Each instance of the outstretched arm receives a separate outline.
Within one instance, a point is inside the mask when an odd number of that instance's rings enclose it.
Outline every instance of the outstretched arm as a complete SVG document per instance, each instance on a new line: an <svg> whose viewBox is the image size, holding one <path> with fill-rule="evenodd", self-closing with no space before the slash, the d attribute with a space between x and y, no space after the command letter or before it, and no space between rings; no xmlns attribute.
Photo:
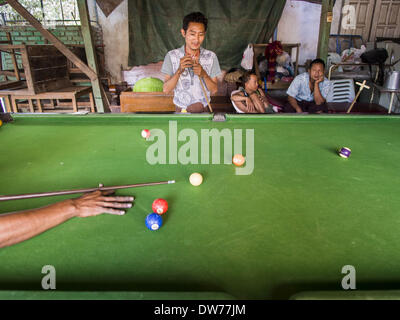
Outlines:
<svg viewBox="0 0 400 320"><path fill-rule="evenodd" d="M0 248L18 243L33 237L70 219L74 217L84 217L95 216L104 213L119 215L126 213L121 208L130 208L132 205L133 198L129 197L107 196L110 192L95 191L75 199L69 199L40 208L18 212L9 213L0 215Z"/></svg>

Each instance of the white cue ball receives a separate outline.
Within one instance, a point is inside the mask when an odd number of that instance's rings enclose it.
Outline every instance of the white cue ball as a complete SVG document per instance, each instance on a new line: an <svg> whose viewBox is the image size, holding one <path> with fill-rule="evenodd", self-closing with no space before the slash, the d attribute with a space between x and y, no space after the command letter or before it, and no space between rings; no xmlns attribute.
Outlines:
<svg viewBox="0 0 400 320"><path fill-rule="evenodd" d="M203 178L201 174L199 173L192 173L190 176L189 180L192 185L194 186L198 186L203 182Z"/></svg>

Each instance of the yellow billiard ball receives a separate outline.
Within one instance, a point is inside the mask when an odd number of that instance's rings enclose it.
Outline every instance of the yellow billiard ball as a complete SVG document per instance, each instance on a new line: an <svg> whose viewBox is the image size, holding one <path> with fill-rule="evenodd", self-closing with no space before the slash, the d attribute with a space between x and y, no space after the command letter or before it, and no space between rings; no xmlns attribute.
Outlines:
<svg viewBox="0 0 400 320"><path fill-rule="evenodd" d="M237 154L235 155L234 156L232 162L237 166L242 166L244 164L245 160L245 159L242 154Z"/></svg>

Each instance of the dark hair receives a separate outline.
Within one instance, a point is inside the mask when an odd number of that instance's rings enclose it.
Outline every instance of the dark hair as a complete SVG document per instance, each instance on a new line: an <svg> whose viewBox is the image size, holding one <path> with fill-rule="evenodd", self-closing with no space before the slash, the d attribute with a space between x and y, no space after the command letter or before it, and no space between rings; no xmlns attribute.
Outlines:
<svg viewBox="0 0 400 320"><path fill-rule="evenodd" d="M254 75L256 76L256 73L252 71L246 71L239 79L240 82L244 89L246 83L250 80L251 76Z"/></svg>
<svg viewBox="0 0 400 320"><path fill-rule="evenodd" d="M183 25L182 27L186 33L190 22L202 23L204 25L205 29L205 32L207 29L208 19L200 12L192 12L184 17L183 20Z"/></svg>
<svg viewBox="0 0 400 320"><path fill-rule="evenodd" d="M325 69L325 63L322 59L318 58L316 59L315 59L310 63L309 68L310 70L314 64L322 64L324 69Z"/></svg>

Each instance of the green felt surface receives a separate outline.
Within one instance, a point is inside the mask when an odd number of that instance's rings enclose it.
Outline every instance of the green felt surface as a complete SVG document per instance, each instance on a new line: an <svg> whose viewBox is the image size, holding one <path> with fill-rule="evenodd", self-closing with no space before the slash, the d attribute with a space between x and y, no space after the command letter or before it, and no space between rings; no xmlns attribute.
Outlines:
<svg viewBox="0 0 400 320"><path fill-rule="evenodd" d="M286 299L299 291L320 290L340 290L343 265L353 265L357 272L357 289L400 289L400 118L385 116L228 116L228 121L221 123L211 122L211 116L175 115L154 116L146 115L27 116L18 115L15 120L0 127L1 150L0 155L0 194L14 194L78 188L136 183L176 179L176 184L121 190L118 194L136 196L135 205L123 216L102 215L90 218L75 218L28 241L0 250L0 290L41 290L42 266L53 265L56 269L57 289L75 291L188 291L223 292L240 299ZM146 150L153 143L140 137L141 130L158 128L168 131L169 120L177 120L178 129L191 128L198 132L202 129L255 129L255 168L251 175L235 175L234 165L180 164L149 165L146 160ZM154 233L146 229L144 219L151 210L152 200L160 197L169 200L169 212L164 216L164 226ZM68 197L59 197L0 202L0 213L39 207ZM200 187L190 186L188 179L191 172L201 172L205 180ZM349 159L340 159L335 150L342 146L350 147L353 153Z"/></svg>
<svg viewBox="0 0 400 320"><path fill-rule="evenodd" d="M400 300L400 291L398 290L365 291L355 290L349 290L343 291L321 291L301 292L294 295L289 299L294 300Z"/></svg>
<svg viewBox="0 0 400 320"><path fill-rule="evenodd" d="M0 290L0 300L82 300L234 300L234 297L225 293L217 292L151 292L121 291L98 291L94 292L86 291L61 291L57 290L25 291L14 291Z"/></svg>

